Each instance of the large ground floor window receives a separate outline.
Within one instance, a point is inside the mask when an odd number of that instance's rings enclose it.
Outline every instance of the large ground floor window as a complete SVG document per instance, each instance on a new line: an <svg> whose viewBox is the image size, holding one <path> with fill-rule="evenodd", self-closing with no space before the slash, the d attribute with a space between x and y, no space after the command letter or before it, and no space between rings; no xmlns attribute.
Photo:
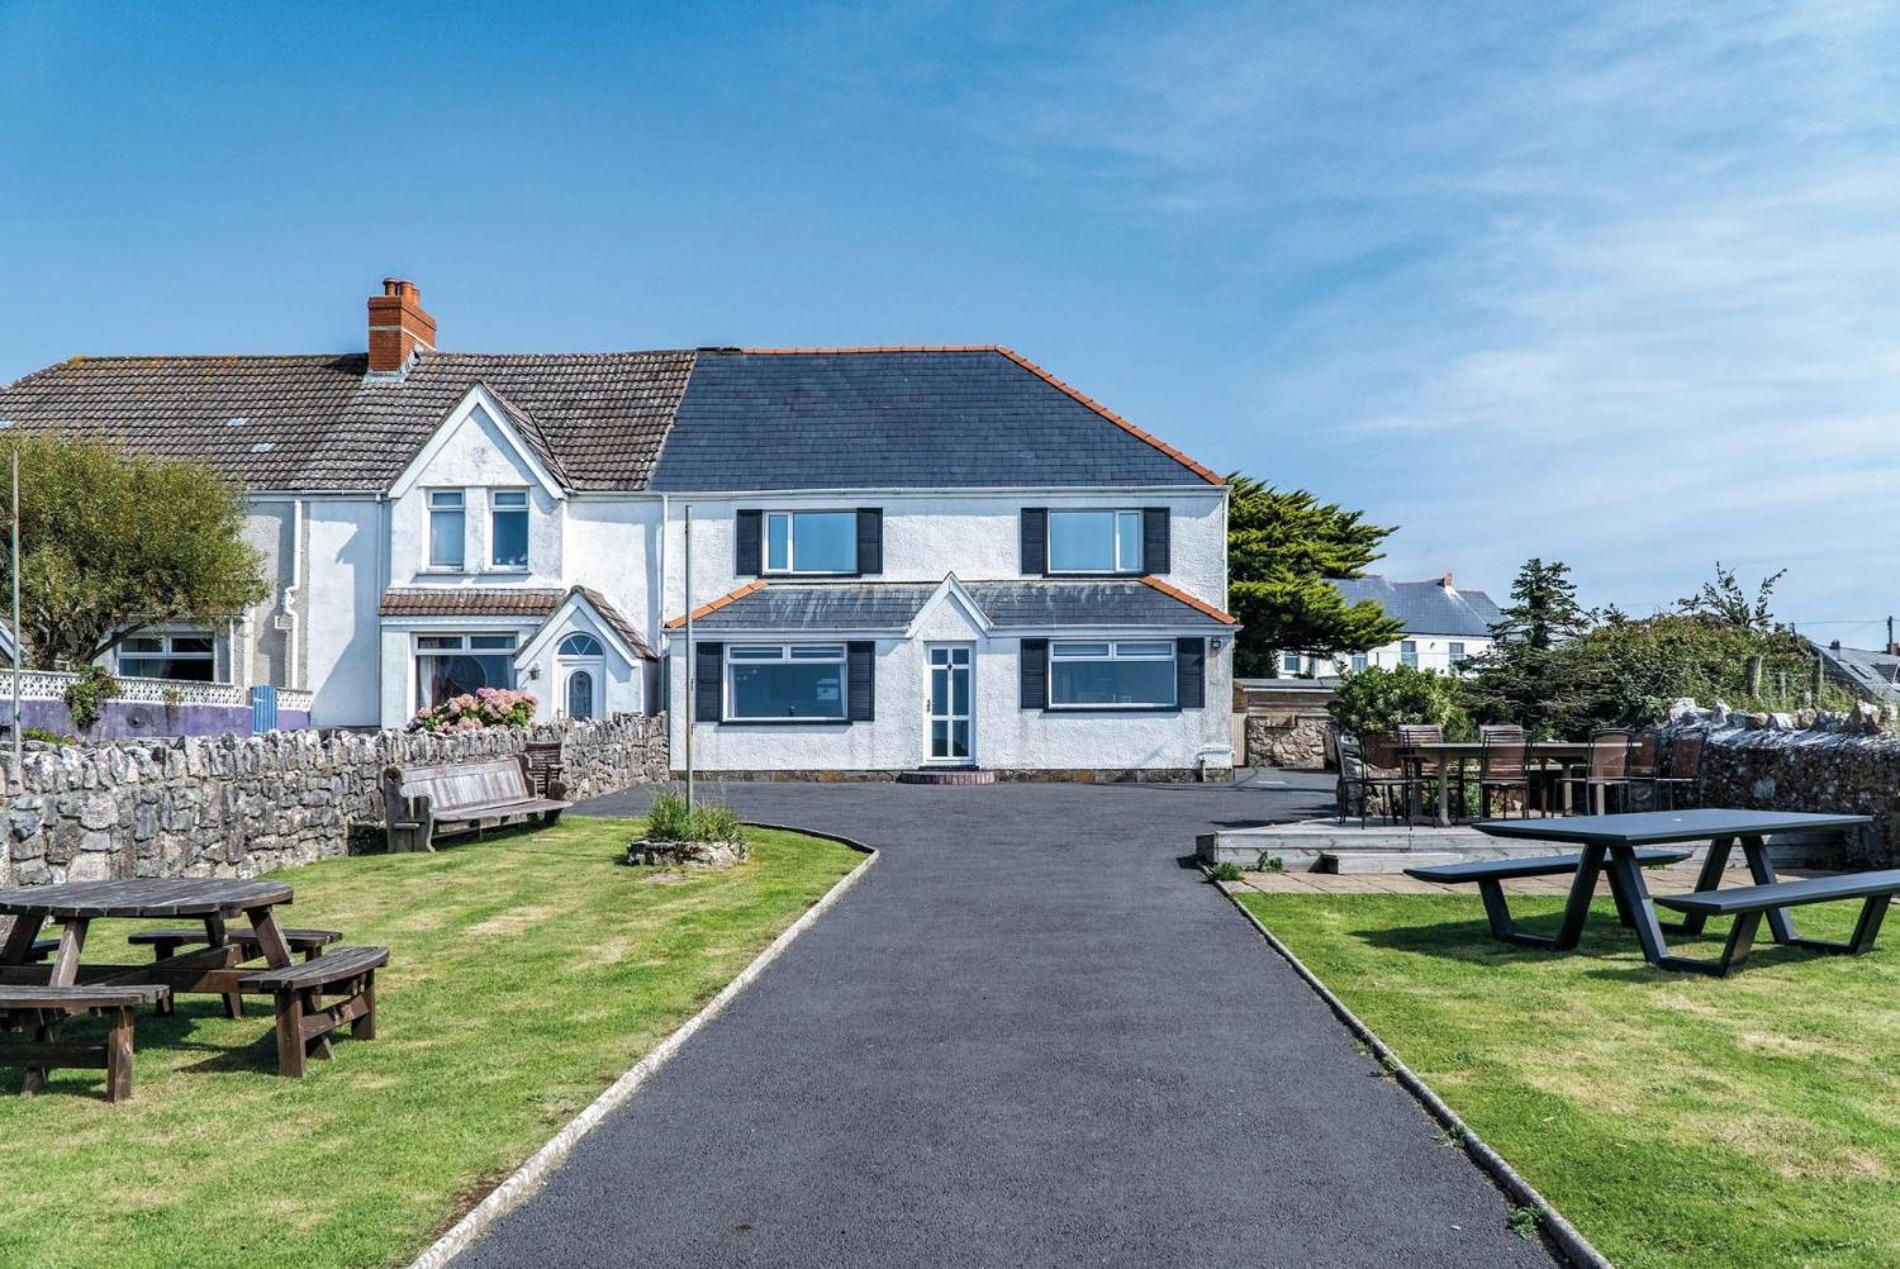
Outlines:
<svg viewBox="0 0 1900 1269"><path fill-rule="evenodd" d="M211 634L202 630L165 633L148 633L129 636L117 649L117 672L122 677L164 679L209 682L214 680L214 642Z"/></svg>
<svg viewBox="0 0 1900 1269"><path fill-rule="evenodd" d="M1169 707L1176 705L1175 644L1170 640L1149 641L1060 641L1050 644L1050 706L1056 708L1146 708Z"/></svg>
<svg viewBox="0 0 1900 1269"><path fill-rule="evenodd" d="M726 650L726 719L764 721L793 718L843 720L846 716L846 650L843 644L786 645L731 645Z"/></svg>
<svg viewBox="0 0 1900 1269"><path fill-rule="evenodd" d="M458 695L472 693L484 687L510 689L515 685L513 660L517 639L515 634L429 634L416 637L417 709L431 708Z"/></svg>

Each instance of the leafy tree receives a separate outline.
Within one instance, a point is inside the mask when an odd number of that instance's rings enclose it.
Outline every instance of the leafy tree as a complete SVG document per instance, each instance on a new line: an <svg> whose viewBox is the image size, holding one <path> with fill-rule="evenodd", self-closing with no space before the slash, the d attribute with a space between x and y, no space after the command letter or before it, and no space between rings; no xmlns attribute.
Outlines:
<svg viewBox="0 0 1900 1269"><path fill-rule="evenodd" d="M1700 617L1708 621L1742 630L1768 630L1774 627L1770 603L1774 587L1788 570L1784 568L1764 577L1758 586L1752 602L1739 583L1735 572L1716 561L1715 580L1704 583L1699 592L1678 601L1678 611L1684 615Z"/></svg>
<svg viewBox="0 0 1900 1269"><path fill-rule="evenodd" d="M1394 731L1400 724L1427 723L1442 725L1449 739L1469 739L1474 730L1465 707L1462 683L1456 678L1400 664L1391 668L1373 667L1344 676L1327 707L1339 732L1350 735Z"/></svg>
<svg viewBox="0 0 1900 1269"><path fill-rule="evenodd" d="M0 449L0 533L12 513L3 468L15 449L21 458L21 607L26 658L37 668L89 663L144 626L171 621L206 623L235 615L267 595L259 554L242 540L246 509L239 488L202 463L127 453L106 439L52 433L15 437ZM0 552L0 597L8 594L11 583L10 552Z"/></svg>
<svg viewBox="0 0 1900 1269"><path fill-rule="evenodd" d="M1370 650L1395 640L1402 629L1372 600L1349 605L1328 578L1355 578L1380 557L1379 547L1393 529L1364 522L1362 512L1346 510L1302 490L1279 491L1253 478L1237 473L1228 477L1231 490L1228 537L1230 607L1245 627L1236 645L1237 673L1249 677L1276 673L1276 651L1309 651L1321 656Z"/></svg>
<svg viewBox="0 0 1900 1269"><path fill-rule="evenodd" d="M1565 653L1566 645L1591 629L1592 615L1580 606L1567 564L1533 558L1522 567L1511 588L1511 602L1490 629L1495 641L1489 651L1466 662L1475 714L1484 722L1517 723L1535 735L1548 736L1575 732L1588 724L1599 689L1598 667Z"/></svg>

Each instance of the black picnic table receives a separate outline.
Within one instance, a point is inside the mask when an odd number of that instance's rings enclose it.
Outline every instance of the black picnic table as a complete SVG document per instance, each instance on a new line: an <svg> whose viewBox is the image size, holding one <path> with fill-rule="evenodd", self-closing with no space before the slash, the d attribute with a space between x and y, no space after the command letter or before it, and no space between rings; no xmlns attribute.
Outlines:
<svg viewBox="0 0 1900 1269"><path fill-rule="evenodd" d="M1657 917L1636 854L1638 848L1707 841L1709 845L1695 888L1698 893L1718 890L1733 846L1741 844L1755 886L1770 886L1778 882L1765 842L1767 835L1783 832L1843 831L1873 823L1870 816L1706 808L1573 817L1553 819L1484 821L1473 826L1491 836L1565 843L1583 848L1553 950L1570 950L1576 946L1591 906L1597 878L1606 868L1619 911L1633 923L1647 961L1662 969L1709 972L1706 962L1670 955L1664 931L1700 935L1708 914L1693 911L1681 922L1665 926ZM1786 911L1777 907L1766 914L1775 943L1804 945Z"/></svg>

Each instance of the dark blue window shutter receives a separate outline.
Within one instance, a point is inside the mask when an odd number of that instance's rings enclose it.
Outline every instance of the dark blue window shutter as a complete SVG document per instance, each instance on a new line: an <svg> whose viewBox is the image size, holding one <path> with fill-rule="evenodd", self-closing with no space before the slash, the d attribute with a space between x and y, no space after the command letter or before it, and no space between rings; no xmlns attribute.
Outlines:
<svg viewBox="0 0 1900 1269"><path fill-rule="evenodd" d="M1023 508L1021 515L1021 573L1026 576L1043 576L1048 574L1047 508Z"/></svg>
<svg viewBox="0 0 1900 1269"><path fill-rule="evenodd" d="M872 722L875 717L875 643L868 641L847 643L848 695L848 719L853 722Z"/></svg>
<svg viewBox="0 0 1900 1269"><path fill-rule="evenodd" d="M722 720L723 682L723 644L719 642L695 642L695 685L694 718L701 722L717 722Z"/></svg>
<svg viewBox="0 0 1900 1269"><path fill-rule="evenodd" d="M762 512L758 510L739 510L735 517L736 560L735 571L739 576L759 576L762 571Z"/></svg>
<svg viewBox="0 0 1900 1269"><path fill-rule="evenodd" d="M1170 512L1168 507L1148 507L1143 510L1143 572L1152 575L1161 575L1170 572Z"/></svg>
<svg viewBox="0 0 1900 1269"><path fill-rule="evenodd" d="M1176 687L1177 705L1184 709L1204 708L1206 692L1206 641L1201 638L1179 638L1177 642Z"/></svg>
<svg viewBox="0 0 1900 1269"><path fill-rule="evenodd" d="M1021 708L1026 710L1048 708L1048 657L1049 641L1045 639L1022 639L1021 644L1020 673L1021 695Z"/></svg>
<svg viewBox="0 0 1900 1269"><path fill-rule="evenodd" d="M857 573L865 575L882 574L882 513L880 508L860 508L857 512Z"/></svg>

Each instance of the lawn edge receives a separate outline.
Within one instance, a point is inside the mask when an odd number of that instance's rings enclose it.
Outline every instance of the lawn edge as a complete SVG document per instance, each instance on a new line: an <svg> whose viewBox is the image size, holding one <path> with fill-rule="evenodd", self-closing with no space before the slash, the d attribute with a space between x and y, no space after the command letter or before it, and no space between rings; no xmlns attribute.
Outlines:
<svg viewBox="0 0 1900 1269"><path fill-rule="evenodd" d="M1467 1155L1498 1184L1508 1197L1539 1212L1541 1231L1571 1263L1589 1269L1615 1269L1611 1263L1560 1211L1489 1145L1286 945L1240 899L1239 893L1208 877L1276 952L1362 1043L1432 1117L1461 1143Z"/></svg>
<svg viewBox="0 0 1900 1269"><path fill-rule="evenodd" d="M840 844L867 856L785 929L703 1007L650 1050L449 1229L411 1262L410 1269L441 1269L487 1232L497 1220L539 1189L585 1135L632 1098L649 1078L659 1071L692 1036L712 1021L804 932L840 900L880 858L880 851L853 840L824 832L747 822L747 826L772 831L788 831Z"/></svg>

